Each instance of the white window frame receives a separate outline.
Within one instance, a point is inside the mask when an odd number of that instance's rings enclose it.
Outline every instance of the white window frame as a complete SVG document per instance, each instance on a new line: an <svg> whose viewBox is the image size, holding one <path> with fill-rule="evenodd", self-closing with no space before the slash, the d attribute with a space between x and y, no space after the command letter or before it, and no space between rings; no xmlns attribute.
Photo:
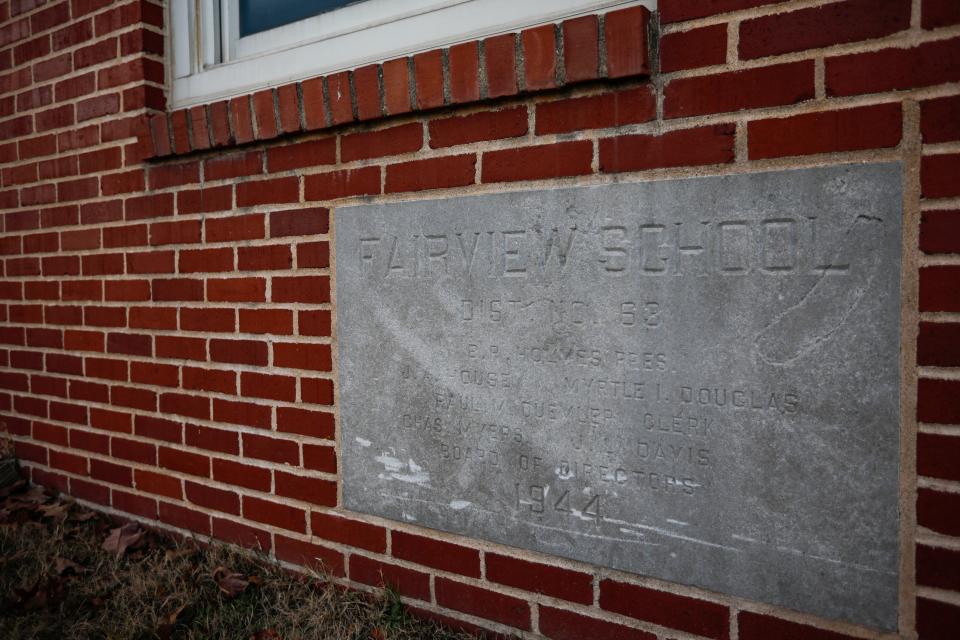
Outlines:
<svg viewBox="0 0 960 640"><path fill-rule="evenodd" d="M591 13L599 13L641 4L655 11L657 0L368 0L242 38L239 37L239 0L170 0L172 108L178 108L251 92L267 87L354 68L407 55Z"/></svg>

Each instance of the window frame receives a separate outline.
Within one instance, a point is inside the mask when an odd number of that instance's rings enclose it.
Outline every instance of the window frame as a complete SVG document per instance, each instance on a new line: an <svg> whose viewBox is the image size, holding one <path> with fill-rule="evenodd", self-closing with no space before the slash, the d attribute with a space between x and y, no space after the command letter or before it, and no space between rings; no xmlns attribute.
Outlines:
<svg viewBox="0 0 960 640"><path fill-rule="evenodd" d="M324 75L537 25L639 5L655 10L657 0L368 0L242 38L239 34L239 0L172 0L169 4L172 46L170 70L171 108L181 108L317 76Z"/></svg>

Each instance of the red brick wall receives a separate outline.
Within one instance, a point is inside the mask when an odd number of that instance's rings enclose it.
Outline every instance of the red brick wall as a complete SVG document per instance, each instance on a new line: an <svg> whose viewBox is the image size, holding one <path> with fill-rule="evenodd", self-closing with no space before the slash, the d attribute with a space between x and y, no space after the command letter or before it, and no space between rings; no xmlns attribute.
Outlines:
<svg viewBox="0 0 960 640"><path fill-rule="evenodd" d="M1 0L0 5L0 322L0 411L31 478L95 504L154 523L267 550L280 560L296 563L317 559L355 585L395 583L414 608L429 615L505 632L517 629L553 638L875 638L876 632L721 595L354 514L339 510L329 240L329 209L357 199L431 190L424 197L480 192L494 188L607 183L617 179L739 172L864 160L901 160L905 168L903 307L901 638L956 639L960 625L960 160L960 2L948 0L661 0L649 41L641 10L575 20L400 60L170 113L164 112L164 10L152 0Z"/></svg>

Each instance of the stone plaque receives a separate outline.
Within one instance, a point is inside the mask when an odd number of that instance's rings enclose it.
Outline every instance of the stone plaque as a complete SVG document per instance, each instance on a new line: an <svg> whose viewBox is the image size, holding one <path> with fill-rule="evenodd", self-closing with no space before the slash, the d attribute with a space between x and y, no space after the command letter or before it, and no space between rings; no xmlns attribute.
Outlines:
<svg viewBox="0 0 960 640"><path fill-rule="evenodd" d="M367 205L338 209L335 222L337 329L344 503L349 509L886 629L896 628L898 580L899 371L901 172L899 164L869 164Z"/></svg>

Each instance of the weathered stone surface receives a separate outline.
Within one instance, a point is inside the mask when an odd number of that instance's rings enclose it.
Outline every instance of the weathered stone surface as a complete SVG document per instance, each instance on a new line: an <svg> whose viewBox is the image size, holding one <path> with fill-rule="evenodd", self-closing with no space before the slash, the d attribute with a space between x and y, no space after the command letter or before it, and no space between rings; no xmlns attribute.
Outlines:
<svg viewBox="0 0 960 640"><path fill-rule="evenodd" d="M872 164L340 208L336 213L336 285L344 502L349 509L733 594L834 618L890 629L896 626L898 573L899 341L901 170L897 164Z"/></svg>

